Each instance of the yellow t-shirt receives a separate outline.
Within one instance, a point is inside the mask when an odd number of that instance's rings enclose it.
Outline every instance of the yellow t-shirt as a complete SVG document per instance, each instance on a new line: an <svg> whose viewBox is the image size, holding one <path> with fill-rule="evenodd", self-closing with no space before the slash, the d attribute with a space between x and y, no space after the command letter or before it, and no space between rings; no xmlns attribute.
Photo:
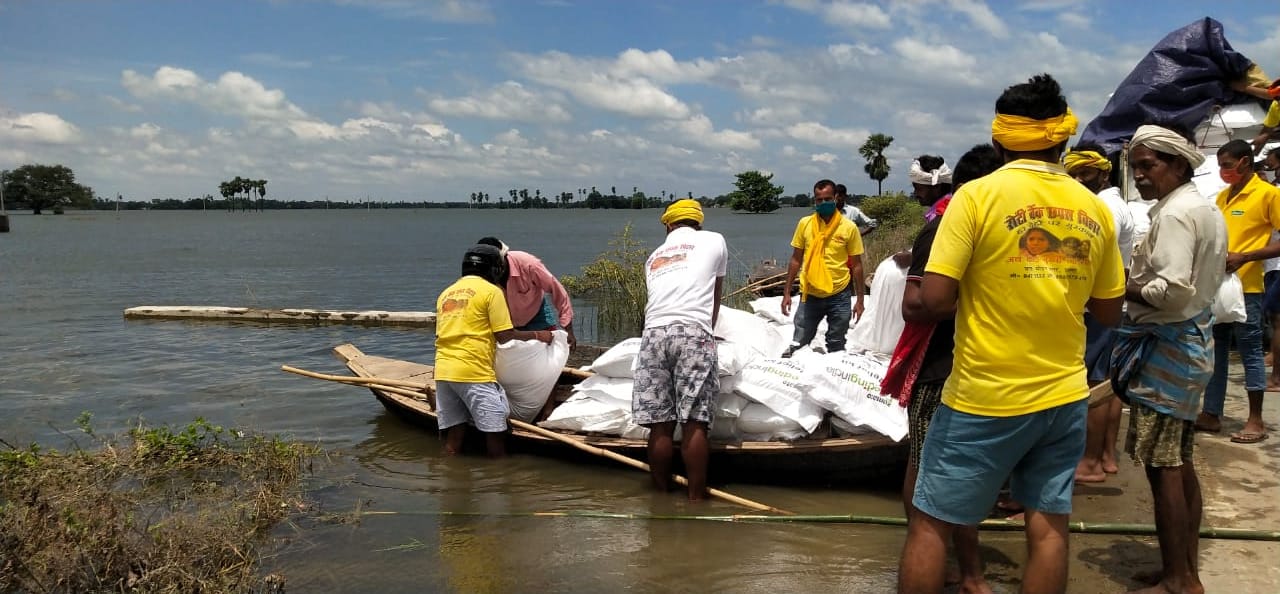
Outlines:
<svg viewBox="0 0 1280 594"><path fill-rule="evenodd" d="M1217 196L1216 203L1223 214L1227 226L1229 252L1246 252L1263 248L1269 243L1272 231L1280 228L1280 188L1266 182L1254 174L1251 179L1240 192L1233 197L1228 197L1231 187L1224 188ZM1264 261L1253 261L1245 264L1237 271L1245 293L1263 293L1265 289L1263 279Z"/></svg>
<svg viewBox="0 0 1280 594"><path fill-rule="evenodd" d="M494 333L514 328L502 290L480 277L468 275L463 277L442 292L437 301L436 322L436 339L435 380L474 383L497 382L494 364L496 344Z"/></svg>
<svg viewBox="0 0 1280 594"><path fill-rule="evenodd" d="M983 416L1004 417L1033 413L1089 397L1084 363L1085 333L1083 315L1088 298L1115 298L1123 295L1125 278L1111 211L1102 200L1069 177L1060 165L1019 159L980 179L966 184L953 198L942 220L925 270L959 280L953 368L942 393L943 402L957 411Z"/></svg>
<svg viewBox="0 0 1280 594"><path fill-rule="evenodd" d="M801 277L801 292L817 297L828 297L844 290L849 284L851 275L849 269L848 261L851 257L863 254L863 245L858 227L846 217L841 216L836 228L827 242L822 246L823 252L822 260L831 275L833 291L828 293L810 289L804 286L803 275ZM819 217L815 214L802 218L798 223L791 243L791 247L808 251L810 241L815 237L812 229Z"/></svg>
<svg viewBox="0 0 1280 594"><path fill-rule="evenodd" d="M1263 122L1263 127L1274 128L1280 125L1280 101L1273 100L1270 105Z"/></svg>

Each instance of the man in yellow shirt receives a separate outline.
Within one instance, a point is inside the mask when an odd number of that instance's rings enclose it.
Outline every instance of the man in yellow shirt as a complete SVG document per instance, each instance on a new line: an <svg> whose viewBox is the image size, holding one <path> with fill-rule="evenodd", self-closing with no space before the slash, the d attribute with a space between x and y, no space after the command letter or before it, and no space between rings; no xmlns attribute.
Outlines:
<svg viewBox="0 0 1280 594"><path fill-rule="evenodd" d="M1276 79L1266 91L1266 97L1272 99L1264 119L1262 128L1259 133L1252 141L1254 155L1259 154L1280 125L1280 79Z"/></svg>
<svg viewBox="0 0 1280 594"><path fill-rule="evenodd" d="M957 526L975 525L987 516L1005 479L1009 477L1013 498L1026 506L1026 534L1029 554L1021 588L1025 592L1062 592L1067 588L1068 526L1075 469L1085 445L1088 391L1084 356L1086 307L1101 325L1114 326L1120 322L1125 280L1111 211L1097 196L1072 179L1058 162L1077 124L1056 81L1044 73L1005 90L997 101L991 140L1006 164L994 173L968 183L955 194L940 225L919 291L923 318L938 320L955 315L954 364L925 440L913 502L919 513L909 526L899 573L899 592L935 592L942 591L947 541Z"/></svg>
<svg viewBox="0 0 1280 594"><path fill-rule="evenodd" d="M1255 174L1253 167L1253 151L1245 140L1233 140L1220 148L1217 154L1220 177L1230 185L1218 194L1216 201L1226 223L1228 238L1227 272L1237 272L1243 285L1247 317L1245 322L1214 325L1215 367L1213 377L1205 391L1203 409L1195 424L1196 430L1220 432L1226 392L1229 351L1233 334L1245 371L1245 385L1249 402L1249 415L1243 430L1231 436L1232 441L1239 443L1257 443L1268 437L1262 418L1263 397L1267 382L1262 344L1263 302L1263 260L1280 255L1280 242L1270 245L1272 232L1280 228L1280 189Z"/></svg>
<svg viewBox="0 0 1280 594"><path fill-rule="evenodd" d="M514 331L503 293L498 284L503 277L503 262L499 249L488 245L475 245L464 254L461 278L443 291L437 300L435 379L438 425L446 434L445 453L452 455L460 452L467 422L471 422L485 435L488 454L493 457L505 456L504 435L509 408L505 393L497 381L494 362L497 343L513 340L538 340L548 343L552 340L552 331Z"/></svg>
<svg viewBox="0 0 1280 594"><path fill-rule="evenodd" d="M797 309L794 322L795 328L792 343L782 355L785 359L814 340L820 320L827 319L826 352L843 351L851 319L860 319L864 309L862 252L861 234L856 224L842 215L837 207L836 184L828 179L822 179L814 185L814 214L801 219L797 225L791 244L793 251L788 267L781 307L782 315L789 315L792 303L791 291L798 274L800 278L801 304Z"/></svg>

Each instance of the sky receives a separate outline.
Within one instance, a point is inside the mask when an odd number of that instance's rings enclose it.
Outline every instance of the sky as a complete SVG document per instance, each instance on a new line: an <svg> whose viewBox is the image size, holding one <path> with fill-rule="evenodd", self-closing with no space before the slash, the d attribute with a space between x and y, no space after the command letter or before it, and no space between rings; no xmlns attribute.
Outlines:
<svg viewBox="0 0 1280 594"><path fill-rule="evenodd" d="M856 151L871 132L893 135L886 191L906 189L911 158L928 152L953 163L969 146L989 140L994 101L1004 88L1043 71L1056 76L1084 127L1140 58L1167 33L1209 15L1223 23L1230 43L1273 77L1280 76L1280 3L1269 1L1147 3L1071 0L906 0L887 2L812 0L668 2L589 0L221 0L214 2L0 0L0 170L28 163L62 163L101 196L140 200L218 195L217 183L238 176L268 180L268 198L467 201L471 192L488 192L494 201L513 187L550 195L594 186L606 192L716 196L731 191L735 173L755 169L772 173L788 194L807 192L818 178L833 178L855 193L876 193Z"/></svg>

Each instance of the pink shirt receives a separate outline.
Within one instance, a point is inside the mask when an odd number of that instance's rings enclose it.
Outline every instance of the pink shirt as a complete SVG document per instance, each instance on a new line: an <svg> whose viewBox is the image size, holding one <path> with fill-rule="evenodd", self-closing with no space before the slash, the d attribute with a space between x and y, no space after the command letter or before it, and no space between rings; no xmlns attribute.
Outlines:
<svg viewBox="0 0 1280 594"><path fill-rule="evenodd" d="M518 327L529 323L541 309L544 295L550 292L551 302L559 316L559 326L563 328L573 321L573 312L569 295L562 285L536 256L522 251L510 250L507 254L508 263L510 268L509 277L506 287L506 298L512 321Z"/></svg>

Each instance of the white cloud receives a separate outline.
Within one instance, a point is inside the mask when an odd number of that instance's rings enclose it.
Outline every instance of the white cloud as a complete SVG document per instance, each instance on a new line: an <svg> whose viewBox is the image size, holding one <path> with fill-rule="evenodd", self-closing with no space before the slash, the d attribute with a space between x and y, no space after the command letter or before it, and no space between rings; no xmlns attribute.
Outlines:
<svg viewBox="0 0 1280 594"><path fill-rule="evenodd" d="M816 162L828 164L831 164L838 160L837 156L828 152L819 153L811 155L810 159L812 162Z"/></svg>
<svg viewBox="0 0 1280 594"><path fill-rule="evenodd" d="M287 120L306 118L305 112L287 100L283 91L267 88L257 81L241 73L233 71L223 73L215 83L207 82L190 70L163 65L150 78L131 70L125 70L122 75L122 85L136 97L143 99L173 99L187 101L218 112L252 119Z"/></svg>
<svg viewBox="0 0 1280 594"><path fill-rule="evenodd" d="M43 112L30 113L11 115L0 113L0 139L15 142L26 142L42 144L64 144L74 142L81 137L80 130L74 125L55 114Z"/></svg>
<svg viewBox="0 0 1280 594"><path fill-rule="evenodd" d="M483 92L464 97L452 98L434 98L428 101L429 108L436 113L448 116L520 121L539 123L562 123L573 119L568 111L551 95L530 90L518 82L507 81Z"/></svg>
<svg viewBox="0 0 1280 594"><path fill-rule="evenodd" d="M817 122L809 121L794 124L786 128L784 132L788 137L815 145L843 149L852 149L856 151L871 133L864 129L834 129Z"/></svg>
<svg viewBox="0 0 1280 594"><path fill-rule="evenodd" d="M750 133L727 129L716 131L711 121L707 116L699 114L685 120L668 124L666 128L671 129L679 133L679 137L672 140L679 144L687 142L718 150L753 150L761 147L761 141Z"/></svg>
<svg viewBox="0 0 1280 594"><path fill-rule="evenodd" d="M1004 22L981 0L945 0L948 7L967 16L973 25L997 38L1002 39L1008 37L1008 29Z"/></svg>
<svg viewBox="0 0 1280 594"><path fill-rule="evenodd" d="M963 71L971 69L977 61L974 57L953 46L945 44L931 44L912 38L901 38L893 43L894 50L912 66L922 72L955 74L956 71Z"/></svg>
<svg viewBox="0 0 1280 594"><path fill-rule="evenodd" d="M837 1L827 6L824 12L825 20L830 24L847 27L885 29L891 26L891 21L889 15L877 5L864 3Z"/></svg>
<svg viewBox="0 0 1280 594"><path fill-rule="evenodd" d="M1057 15L1058 22L1068 27L1085 30L1089 29L1092 25L1092 21L1090 17L1081 13L1075 12L1062 12Z"/></svg>
<svg viewBox="0 0 1280 594"><path fill-rule="evenodd" d="M103 95L102 98L108 105L114 109L124 112L131 113L139 113L142 111L142 107L138 105L126 102L112 95Z"/></svg>
<svg viewBox="0 0 1280 594"><path fill-rule="evenodd" d="M638 118L681 119L691 116L691 108L647 78L635 75L634 71L639 68L658 69L658 64L633 58L628 65L618 70L591 60L582 60L562 52L554 51L537 56L516 54L513 58L524 75L542 84L563 90L585 105Z"/></svg>
<svg viewBox="0 0 1280 594"><path fill-rule="evenodd" d="M305 60L289 59L274 53L251 53L241 56L242 60L248 63L271 68L292 69L305 69L309 68L313 65L311 61Z"/></svg>
<svg viewBox="0 0 1280 594"><path fill-rule="evenodd" d="M679 62L668 52L662 49L646 52L632 48L622 52L610 69L612 74L622 77L640 76L664 83L684 83L704 80L714 75L718 67L715 62L704 60L696 60L689 62Z"/></svg>
<svg viewBox="0 0 1280 594"><path fill-rule="evenodd" d="M393 18L406 19L420 19L447 23L470 24L488 24L494 22L494 16L488 2L481 0L334 0L337 4L370 8Z"/></svg>

